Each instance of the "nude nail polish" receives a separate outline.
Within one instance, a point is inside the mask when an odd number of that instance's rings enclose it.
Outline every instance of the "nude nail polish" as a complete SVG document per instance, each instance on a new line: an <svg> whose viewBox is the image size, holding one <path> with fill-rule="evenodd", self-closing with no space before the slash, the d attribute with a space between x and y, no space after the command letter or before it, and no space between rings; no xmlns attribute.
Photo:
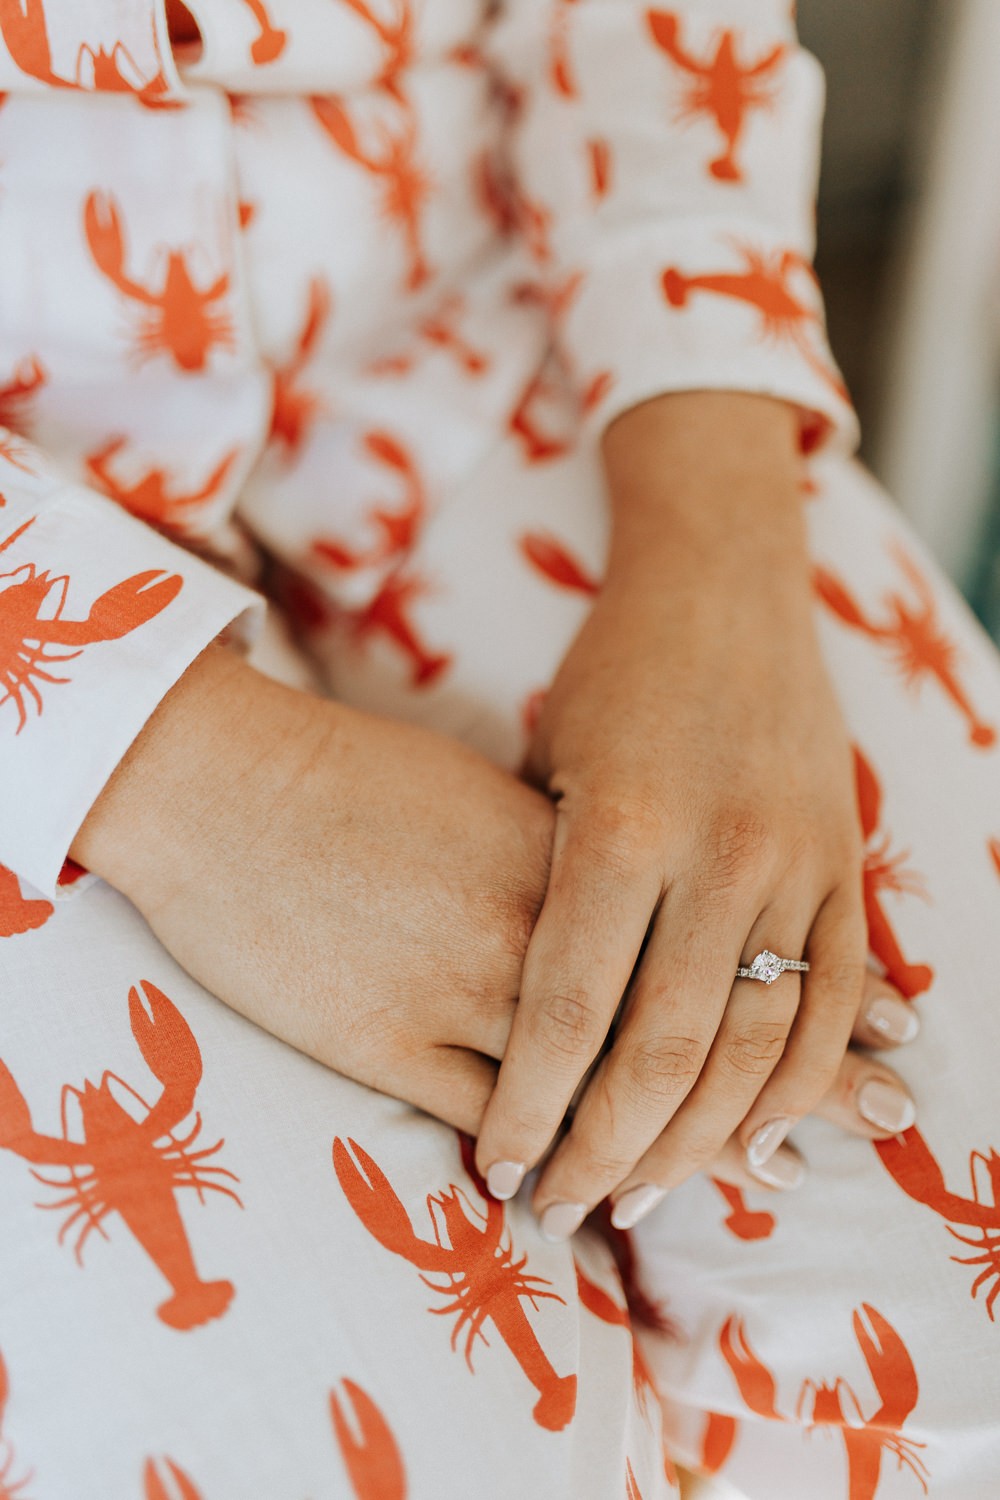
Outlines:
<svg viewBox="0 0 1000 1500"><path fill-rule="evenodd" d="M865 1013L865 1020L872 1029L892 1043L904 1043L910 1041L918 1034L920 1027L919 1017L911 1005L904 1001L888 996L879 996L872 1001Z"/></svg>
<svg viewBox="0 0 1000 1500"><path fill-rule="evenodd" d="M916 1117L916 1109L912 1099L897 1086L878 1079L869 1079L858 1092L857 1103L859 1112L866 1121L882 1130L900 1133L912 1126Z"/></svg>
<svg viewBox="0 0 1000 1500"><path fill-rule="evenodd" d="M752 1170L759 1169L771 1158L785 1139L792 1124L792 1119L785 1117L777 1117L757 1129L748 1141L745 1154L748 1167Z"/></svg>
<svg viewBox="0 0 1000 1500"><path fill-rule="evenodd" d="M500 1160L491 1164L486 1173L486 1181L489 1192L494 1199L505 1201L515 1196L526 1173L526 1164L519 1162Z"/></svg>
<svg viewBox="0 0 1000 1500"><path fill-rule="evenodd" d="M804 1180L806 1169L804 1162L793 1152L786 1148L780 1148L764 1163L756 1167L748 1167L753 1176L770 1187L786 1190L796 1187Z"/></svg>
<svg viewBox="0 0 1000 1500"><path fill-rule="evenodd" d="M571 1237L580 1226L587 1212L587 1205L578 1203L565 1202L550 1204L543 1212L540 1218L540 1227L543 1237L552 1243L565 1241Z"/></svg>
<svg viewBox="0 0 1000 1500"><path fill-rule="evenodd" d="M666 1197L667 1189L651 1184L640 1184L627 1191L614 1203L611 1214L611 1223L614 1228L625 1230L632 1228Z"/></svg>

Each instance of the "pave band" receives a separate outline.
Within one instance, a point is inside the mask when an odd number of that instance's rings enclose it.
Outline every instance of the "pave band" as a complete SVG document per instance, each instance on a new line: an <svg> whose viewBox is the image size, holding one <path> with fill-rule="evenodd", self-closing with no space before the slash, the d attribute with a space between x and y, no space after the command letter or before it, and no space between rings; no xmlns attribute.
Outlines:
<svg viewBox="0 0 1000 1500"><path fill-rule="evenodd" d="M743 978L761 981L770 986L785 970L804 972L809 970L810 964L806 961L783 958L766 949L756 955L750 966L741 966L736 970L736 979Z"/></svg>

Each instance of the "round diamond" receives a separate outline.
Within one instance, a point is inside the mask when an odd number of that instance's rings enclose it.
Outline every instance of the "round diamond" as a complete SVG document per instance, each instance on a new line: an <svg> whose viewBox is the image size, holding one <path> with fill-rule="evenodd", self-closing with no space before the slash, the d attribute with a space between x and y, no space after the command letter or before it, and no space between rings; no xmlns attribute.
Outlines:
<svg viewBox="0 0 1000 1500"><path fill-rule="evenodd" d="M752 976L756 979L761 980L770 986L782 973L782 961L779 956L769 950L765 949L754 958L750 967Z"/></svg>

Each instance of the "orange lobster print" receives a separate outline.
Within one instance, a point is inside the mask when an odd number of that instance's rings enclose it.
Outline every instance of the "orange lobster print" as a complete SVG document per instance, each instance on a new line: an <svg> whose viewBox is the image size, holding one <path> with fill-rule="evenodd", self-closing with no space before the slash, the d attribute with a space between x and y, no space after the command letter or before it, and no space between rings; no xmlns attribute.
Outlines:
<svg viewBox="0 0 1000 1500"><path fill-rule="evenodd" d="M163 1460L167 1478L162 1478L154 1459L147 1459L143 1474L143 1500L202 1500L202 1493L195 1485L187 1474L168 1457Z"/></svg>
<svg viewBox="0 0 1000 1500"><path fill-rule="evenodd" d="M17 1479L13 1477L16 1460L15 1451L3 1431L9 1392L9 1382L6 1364L0 1353L0 1500L21 1500L23 1490L33 1477L30 1472Z"/></svg>
<svg viewBox="0 0 1000 1500"><path fill-rule="evenodd" d="M604 1323L624 1328L631 1337L633 1387L638 1408L647 1417L651 1408L649 1397L653 1396L652 1407L656 1409L657 1393L651 1370L634 1335L628 1308L622 1306L585 1274L578 1262L575 1262L578 1295L582 1306Z"/></svg>
<svg viewBox="0 0 1000 1500"><path fill-rule="evenodd" d="M407 256L404 286L407 291L417 291L430 279L431 271L422 246L422 215L433 184L417 161L418 136L415 116L409 108L402 110L400 124L393 130L385 119L376 120L372 133L375 144L365 146L344 102L337 97L312 98L311 105L316 119L343 155L360 166L382 187L382 214L391 223L397 226L404 240Z"/></svg>
<svg viewBox="0 0 1000 1500"><path fill-rule="evenodd" d="M854 1333L881 1404L867 1418L853 1389L840 1377L832 1384L805 1381L795 1407L796 1420L807 1421L810 1430L828 1426L840 1430L848 1460L848 1500L875 1500L884 1453L892 1454L900 1468L909 1468L927 1494L927 1469L917 1450L927 1445L905 1437L901 1429L917 1404L919 1389L916 1371L902 1339L883 1316L869 1304L865 1304L853 1314ZM787 1420L778 1408L774 1376L752 1350L741 1318L729 1317L719 1336L720 1350L734 1376L744 1403L756 1415L776 1421Z"/></svg>
<svg viewBox="0 0 1000 1500"><path fill-rule="evenodd" d="M88 644L118 640L162 612L182 590L183 578L156 569L134 575L101 594L83 620L68 619L64 614L70 581L67 575L52 575L46 570L40 572L32 562L0 574L0 707L11 701L18 712L18 734L26 725L28 701L33 701L39 715L44 707L38 683L63 684L71 679L52 673L52 666L76 659ZM0 544L0 553L13 544L33 523L32 517Z"/></svg>
<svg viewBox="0 0 1000 1500"><path fill-rule="evenodd" d="M75 1257L81 1266L83 1247L93 1230L108 1240L104 1220L115 1213L169 1283L172 1293L156 1310L161 1321L174 1329L189 1330L224 1314L235 1288L228 1280L205 1281L198 1275L175 1194L183 1188L193 1189L203 1203L207 1191L217 1192L242 1206L236 1193L217 1179L239 1180L228 1169L207 1162L225 1143L193 1149L202 1124L198 1113L186 1135L173 1134L191 1113L202 1074L201 1052L187 1022L168 998L148 980L128 992L130 1027L144 1060L162 1087L153 1106L119 1076L106 1071L97 1087L86 1079L82 1090L66 1085L61 1098L62 1138L37 1133L32 1126L29 1107L6 1065L0 1060L0 1145L32 1163L31 1175L42 1184L58 1189L62 1196L38 1207L70 1211L59 1232L60 1243L75 1229ZM69 1139L69 1100L78 1105L83 1140ZM145 1112L139 1121L114 1097L112 1083ZM49 1177L37 1167L65 1169L65 1177Z"/></svg>
<svg viewBox="0 0 1000 1500"><path fill-rule="evenodd" d="M816 284L813 269L802 256L792 251L779 251L766 255L748 246L740 246L744 270L712 272L688 275L673 266L662 273L662 288L668 304L675 309L684 309L693 293L702 292L731 298L758 309L762 318L762 337L785 340L794 346L808 366L843 400L848 400L847 391L836 373L813 348L810 341L810 331L821 329L820 313L796 291L791 279L798 276L814 290Z"/></svg>
<svg viewBox="0 0 1000 1500"><path fill-rule="evenodd" d="M708 1179L722 1196L730 1211L723 1222L725 1227L737 1238L746 1241L753 1241L769 1238L777 1225L774 1215L768 1211L749 1209L743 1193L738 1187L715 1178Z"/></svg>
<svg viewBox="0 0 1000 1500"><path fill-rule="evenodd" d="M387 9L388 19L380 19L374 7L366 0L340 0L341 4L355 13L371 30L378 42L383 55L382 67L374 80L375 84L402 102L403 97L399 76L410 66L414 56L414 19L411 0L375 0Z"/></svg>
<svg viewBox="0 0 1000 1500"><path fill-rule="evenodd" d="M569 9L577 0L556 0L551 9L549 45L549 76L554 90L564 98L575 99L580 95L572 67L569 49Z"/></svg>
<svg viewBox="0 0 1000 1500"><path fill-rule="evenodd" d="M30 407L36 395L46 382L46 372L37 356L31 356L21 361L5 385L0 386L0 427L26 432L30 421Z"/></svg>
<svg viewBox="0 0 1000 1500"><path fill-rule="evenodd" d="M343 1401L334 1390L330 1394L330 1406L333 1428L356 1500L406 1500L407 1490L405 1470L398 1446L386 1419L370 1396L354 1382L345 1378ZM361 1437L355 1437L351 1418Z"/></svg>
<svg viewBox="0 0 1000 1500"><path fill-rule="evenodd" d="M169 87L161 67L154 77L145 77L127 48L119 40L109 51L102 46L96 49L84 43L78 50L74 77L67 77L54 73L43 0L0 0L0 33L15 65L25 74L53 87L89 92L130 93L148 107L175 107L175 102L163 99Z"/></svg>
<svg viewBox="0 0 1000 1500"><path fill-rule="evenodd" d="M170 475L163 468L152 468L131 482L122 481L114 475L112 463L125 449L127 440L117 435L85 458L90 478L101 491L129 512L167 531L183 531L188 513L205 505L219 494L229 476L238 456L238 450L232 450L223 457L201 486L188 492L174 491Z"/></svg>
<svg viewBox="0 0 1000 1500"><path fill-rule="evenodd" d="M170 357L181 372L196 373L204 369L214 348L232 350L236 344L231 316L218 306L230 291L229 272L224 272L202 287L193 278L185 250L166 248L166 269L156 284L146 285L127 273L124 225L118 205L111 195L92 191L84 204L84 228L87 246L96 267L124 298L142 308L135 344L140 360L163 354Z"/></svg>
<svg viewBox="0 0 1000 1500"><path fill-rule="evenodd" d="M914 690L928 676L936 680L944 693L966 722L971 744L983 750L994 746L997 736L996 728L980 719L958 678L959 649L940 627L933 590L929 582L897 543L891 549L898 567L909 587L913 603L900 591L893 590L883 597L881 619L866 613L837 577L822 566L813 570L814 588L826 606L848 627L862 633L889 652L906 685Z"/></svg>
<svg viewBox="0 0 1000 1500"><path fill-rule="evenodd" d="M712 56L696 57L682 43L678 16L670 11L649 10L646 16L652 39L677 68L693 80L684 96L679 119L706 115L712 119L724 142L723 152L710 162L707 170L719 181L738 182L743 180L743 172L737 160L737 151L750 112L772 104L774 76L785 60L786 48L780 43L754 62L743 64L738 57L737 34L728 28L722 31Z"/></svg>
<svg viewBox="0 0 1000 1500"><path fill-rule="evenodd" d="M370 548L358 551L332 539L317 538L312 547L313 556L339 570L351 570L384 564L409 553L416 543L428 509L424 488L416 463L403 445L388 432L373 430L365 434L363 443L368 455L402 483L404 494L402 505L394 509L376 505L368 513L376 535Z"/></svg>
<svg viewBox="0 0 1000 1500"><path fill-rule="evenodd" d="M449 294L439 305L436 310L418 323L414 332L424 345L450 355L464 375L474 378L484 375L488 370L491 362L488 355L472 346L458 325L465 310L464 300L460 294ZM368 374L384 376L401 376L409 374L416 366L418 354L414 352L386 356L373 361L368 367Z"/></svg>
<svg viewBox="0 0 1000 1500"><path fill-rule="evenodd" d="M22 896L17 876L5 866L0 865L0 938L22 934L40 927L52 916L54 909L52 903L44 899L30 899Z"/></svg>
<svg viewBox="0 0 1000 1500"><path fill-rule="evenodd" d="M997 874L1000 875L1000 838L992 838L988 840L987 847L993 866Z"/></svg>
<svg viewBox="0 0 1000 1500"><path fill-rule="evenodd" d="M250 56L255 65L261 66L276 61L283 53L287 44L287 33L273 24L263 0L243 0L258 26L258 34L250 46Z"/></svg>
<svg viewBox="0 0 1000 1500"><path fill-rule="evenodd" d="M595 578L578 562L561 542L543 533L524 533L519 540L519 550L531 566L551 583L562 589L589 597L596 596L600 589L600 582Z"/></svg>
<svg viewBox="0 0 1000 1500"><path fill-rule="evenodd" d="M882 903L883 891L927 897L922 878L905 867L906 851L891 855L890 835L883 831L880 841L876 841L880 830L882 791L872 766L855 746L854 753L856 785L861 825L866 847L863 875L864 897L870 949L885 969L886 975L907 1000L928 990L934 979L934 970L927 964L911 964L903 954Z"/></svg>
<svg viewBox="0 0 1000 1500"><path fill-rule="evenodd" d="M576 1401L576 1376L558 1377L521 1305L526 1300L534 1308L542 1299L564 1302L545 1279L525 1274L526 1256L515 1259L501 1203L484 1196L485 1210L477 1210L466 1192L455 1184L426 1198L434 1239L421 1239L414 1230L406 1209L377 1163L356 1142L335 1140L333 1149L334 1167L343 1192L366 1229L387 1250L406 1259L422 1273L420 1279L435 1292L455 1298L433 1312L458 1314L451 1341L453 1350L464 1333L466 1366L473 1371L472 1352L477 1338L486 1341L482 1326L489 1320L538 1393L533 1416L541 1428L560 1432L572 1419Z"/></svg>
<svg viewBox="0 0 1000 1500"><path fill-rule="evenodd" d="M304 370L316 353L330 318L332 306L332 298L328 283L321 275L310 279L305 317L292 356L282 366L272 366L273 384L273 401L269 442L281 445L288 461L294 460L302 449L316 420L325 412L325 403L322 397L300 383Z"/></svg>
<svg viewBox="0 0 1000 1500"><path fill-rule="evenodd" d="M988 1288L985 1304L989 1321L995 1321L995 1305L1000 1293L1000 1156L992 1147L988 1154L974 1150L970 1155L971 1199L948 1190L941 1168L919 1130L912 1127L902 1135L873 1144L883 1164L899 1186L911 1199L928 1207L945 1220L949 1233L962 1244L976 1250L976 1255L950 1257L958 1264L981 1268L973 1283L970 1295L975 1299L981 1289ZM988 1184L989 1202L981 1197L983 1176ZM969 1232L961 1233L956 1224Z"/></svg>

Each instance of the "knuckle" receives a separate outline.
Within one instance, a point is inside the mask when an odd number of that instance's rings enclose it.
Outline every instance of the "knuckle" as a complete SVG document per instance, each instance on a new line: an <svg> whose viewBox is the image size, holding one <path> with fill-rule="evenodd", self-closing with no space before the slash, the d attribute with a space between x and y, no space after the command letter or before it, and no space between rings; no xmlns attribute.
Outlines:
<svg viewBox="0 0 1000 1500"><path fill-rule="evenodd" d="M588 813L586 835L590 854L612 873L623 876L631 872L637 863L643 863L652 853L661 851L663 843L663 821L659 810L651 803L635 797L614 796L605 798Z"/></svg>
<svg viewBox="0 0 1000 1500"><path fill-rule="evenodd" d="M770 865L773 857L775 837L764 818L754 810L738 810L717 824L710 836L710 863L714 882L725 887L740 888L759 880L761 871Z"/></svg>
<svg viewBox="0 0 1000 1500"><path fill-rule="evenodd" d="M864 991L868 972L864 958L848 959L842 957L830 962L822 963L816 966L816 976L820 981L826 1002L836 1005L857 1008Z"/></svg>
<svg viewBox="0 0 1000 1500"><path fill-rule="evenodd" d="M533 1021L534 1040L543 1050L560 1057L577 1059L595 1051L606 1029L591 999L584 991L568 989L549 994Z"/></svg>
<svg viewBox="0 0 1000 1500"><path fill-rule="evenodd" d="M633 1045L625 1054L622 1061L626 1086L634 1097L666 1101L688 1093L700 1074L707 1051L705 1043L694 1037L680 1036L666 1036L646 1039Z"/></svg>
<svg viewBox="0 0 1000 1500"><path fill-rule="evenodd" d="M723 1058L726 1066L730 1072L743 1077L757 1078L768 1075L783 1054L787 1038L787 1030L776 1023L760 1021L746 1026L736 1032L724 1043Z"/></svg>

